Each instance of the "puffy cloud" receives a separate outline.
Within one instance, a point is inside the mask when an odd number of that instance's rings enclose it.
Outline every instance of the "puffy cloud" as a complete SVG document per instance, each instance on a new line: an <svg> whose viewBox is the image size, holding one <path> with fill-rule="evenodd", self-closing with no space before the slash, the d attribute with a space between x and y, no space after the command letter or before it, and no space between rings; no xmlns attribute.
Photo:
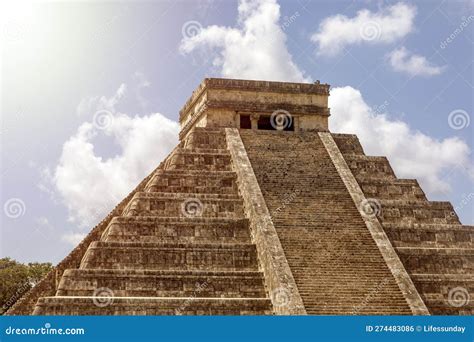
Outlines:
<svg viewBox="0 0 474 342"><path fill-rule="evenodd" d="M53 226L46 217L42 216L43 217L38 217L35 221L38 226L38 227L51 230L52 228L53 230Z"/></svg>
<svg viewBox="0 0 474 342"><path fill-rule="evenodd" d="M430 76L437 75L443 72L444 67L435 66L428 61L425 57L411 53L404 47L400 47L402 48L396 49L389 53L389 60L390 64L395 71L403 72L408 74L411 76Z"/></svg>
<svg viewBox="0 0 474 342"><path fill-rule="evenodd" d="M311 40L318 45L318 54L322 55L333 56L341 52L346 46L365 43L372 44L382 43L384 44L391 43L405 36L413 30L413 23L416 13L416 7L402 3L398 3L375 12L365 9L358 11L356 16L351 18L340 14L329 17L323 20L319 26L319 30L311 36Z"/></svg>
<svg viewBox="0 0 474 342"><path fill-rule="evenodd" d="M280 14L280 8L275 0L262 0L252 1L240 0L238 8L238 27L234 28L218 26L210 26L202 29L195 35L191 35L183 39L180 46L180 51L185 54L199 48L209 49L213 52L218 52L213 61L214 66L220 68L222 76L236 78L302 82L310 81L292 60L291 56L286 46L286 36L279 24Z"/></svg>
<svg viewBox="0 0 474 342"><path fill-rule="evenodd" d="M135 93L136 98L141 107L141 108L145 109L147 107L148 103L147 99L142 95L142 90L143 90L150 87L151 83L150 82L142 72L137 71L133 74L133 78L136 83L137 83Z"/></svg>
<svg viewBox="0 0 474 342"><path fill-rule="evenodd" d="M425 190L431 193L445 192L450 190L450 186L441 176L446 169L462 167L472 171L472 165L469 159L470 150L467 144L456 137L439 140L412 129L404 121L391 120L386 113L376 113L364 100L359 90L351 87L332 88L329 104L331 109L330 131L336 132L356 134L360 140L367 154L387 156L397 175L404 178L415 178L419 180Z"/></svg>
<svg viewBox="0 0 474 342"><path fill-rule="evenodd" d="M78 116L89 116L91 113L102 110L106 111L115 112L115 107L125 95L127 91L127 85L123 82L116 91L113 96L108 98L105 96L100 97L96 96L83 99L79 104L76 110Z"/></svg>
<svg viewBox="0 0 474 342"><path fill-rule="evenodd" d="M449 185L442 177L442 171L462 165L472 174L472 165L468 158L470 150L466 143L456 137L439 140L414 130L405 122L390 119L387 114L376 112L369 107L358 90L351 87L340 87L331 89L330 104L332 115L330 119L330 131L357 134L366 152L370 155L383 155L388 157L398 177L417 178L429 193L443 192L449 190ZM274 1L265 2L259 1L254 2L240 1L238 10L241 29L236 29L214 26L203 29L198 35L183 40L181 47L182 52L189 52L198 47L205 46L216 48L220 55L213 60L222 67L222 76L229 77L303 82L308 80L293 62L292 58L285 45L285 33L278 28L279 8ZM375 13L365 10L359 11L356 17L350 19L344 16L330 17L321 24L319 33L313 37L325 52L337 53L347 44L359 43L363 41L358 32L371 28L369 23L380 29L376 41L388 43L404 36L412 30L416 9L408 5L400 3ZM277 51L273 52L271 44L277 44ZM271 34L276 34L276 38L271 38Z"/></svg>
<svg viewBox="0 0 474 342"><path fill-rule="evenodd" d="M80 125L75 134L64 143L59 162L51 176L54 188L69 210L70 220L82 227L90 227L99 221L148 174L160 163L178 142L177 138L179 127L177 123L158 113L132 117L113 110L127 89L123 84L112 98L101 97L97 108L106 116L102 119L97 116L91 122L87 121ZM119 151L114 157L104 158L96 153L94 143L96 139L108 139L114 142L113 148Z"/></svg>
<svg viewBox="0 0 474 342"><path fill-rule="evenodd" d="M61 240L75 247L83 240L86 234L85 233L81 233L69 232L67 233L66 233L61 236Z"/></svg>

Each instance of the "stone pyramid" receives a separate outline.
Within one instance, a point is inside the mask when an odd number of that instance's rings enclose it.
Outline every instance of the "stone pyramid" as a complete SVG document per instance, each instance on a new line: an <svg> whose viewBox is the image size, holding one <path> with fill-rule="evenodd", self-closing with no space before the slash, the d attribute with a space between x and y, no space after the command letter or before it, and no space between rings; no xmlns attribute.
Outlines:
<svg viewBox="0 0 474 342"><path fill-rule="evenodd" d="M345 315L388 314L392 315L473 314L474 280L474 231L472 226L462 226L450 202L429 202L415 179L397 179L386 158L366 156L356 136L347 134L333 134L328 131L328 85L220 79L203 80L180 112L180 143L160 165L146 178L49 274L10 308L8 315L268 315L275 314L298 315Z"/></svg>

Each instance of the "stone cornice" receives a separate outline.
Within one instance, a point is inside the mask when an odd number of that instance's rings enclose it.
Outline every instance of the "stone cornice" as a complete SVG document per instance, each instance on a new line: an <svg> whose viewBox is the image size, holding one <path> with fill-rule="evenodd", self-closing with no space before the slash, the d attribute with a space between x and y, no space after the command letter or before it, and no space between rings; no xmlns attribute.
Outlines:
<svg viewBox="0 0 474 342"><path fill-rule="evenodd" d="M328 96L330 86L327 84L313 83L303 83L281 82L247 80L233 79L211 78L207 78L193 91L194 92L180 111L180 119L182 119L190 108L194 105L197 100L203 93L207 89L217 89L236 90L251 91L268 92L281 93L304 94L324 95Z"/></svg>
<svg viewBox="0 0 474 342"><path fill-rule="evenodd" d="M291 114L314 114L326 116L329 116L329 109L314 105L296 105L285 103L262 103L252 102L230 101L219 101L211 100L206 102L206 109L231 109L236 111L247 112L267 113L271 113L277 110L283 110L287 111Z"/></svg>

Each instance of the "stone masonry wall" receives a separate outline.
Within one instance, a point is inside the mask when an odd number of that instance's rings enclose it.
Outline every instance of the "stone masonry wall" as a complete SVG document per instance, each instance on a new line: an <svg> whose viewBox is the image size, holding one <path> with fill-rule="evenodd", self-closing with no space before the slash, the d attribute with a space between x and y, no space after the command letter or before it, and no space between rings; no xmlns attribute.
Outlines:
<svg viewBox="0 0 474 342"><path fill-rule="evenodd" d="M388 267L325 148L316 132L299 132L259 131L241 130L240 134L274 224L306 310L308 314L341 314L345 315L358 314L390 314L411 315L412 311Z"/></svg>

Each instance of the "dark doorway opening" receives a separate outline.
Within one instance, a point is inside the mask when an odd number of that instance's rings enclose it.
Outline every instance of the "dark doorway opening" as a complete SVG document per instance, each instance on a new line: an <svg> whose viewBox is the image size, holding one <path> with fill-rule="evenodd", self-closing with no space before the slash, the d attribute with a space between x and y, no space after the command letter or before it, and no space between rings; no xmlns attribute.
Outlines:
<svg viewBox="0 0 474 342"><path fill-rule="evenodd" d="M260 116L260 117L257 124L259 130L277 130L279 124L281 128L281 129L278 130L289 131L294 131L294 127L293 120L289 117L283 118L284 120L279 122L278 117L272 126L272 121L270 116Z"/></svg>
<svg viewBox="0 0 474 342"><path fill-rule="evenodd" d="M250 115L240 115L240 128L243 129L251 129L251 122Z"/></svg>

